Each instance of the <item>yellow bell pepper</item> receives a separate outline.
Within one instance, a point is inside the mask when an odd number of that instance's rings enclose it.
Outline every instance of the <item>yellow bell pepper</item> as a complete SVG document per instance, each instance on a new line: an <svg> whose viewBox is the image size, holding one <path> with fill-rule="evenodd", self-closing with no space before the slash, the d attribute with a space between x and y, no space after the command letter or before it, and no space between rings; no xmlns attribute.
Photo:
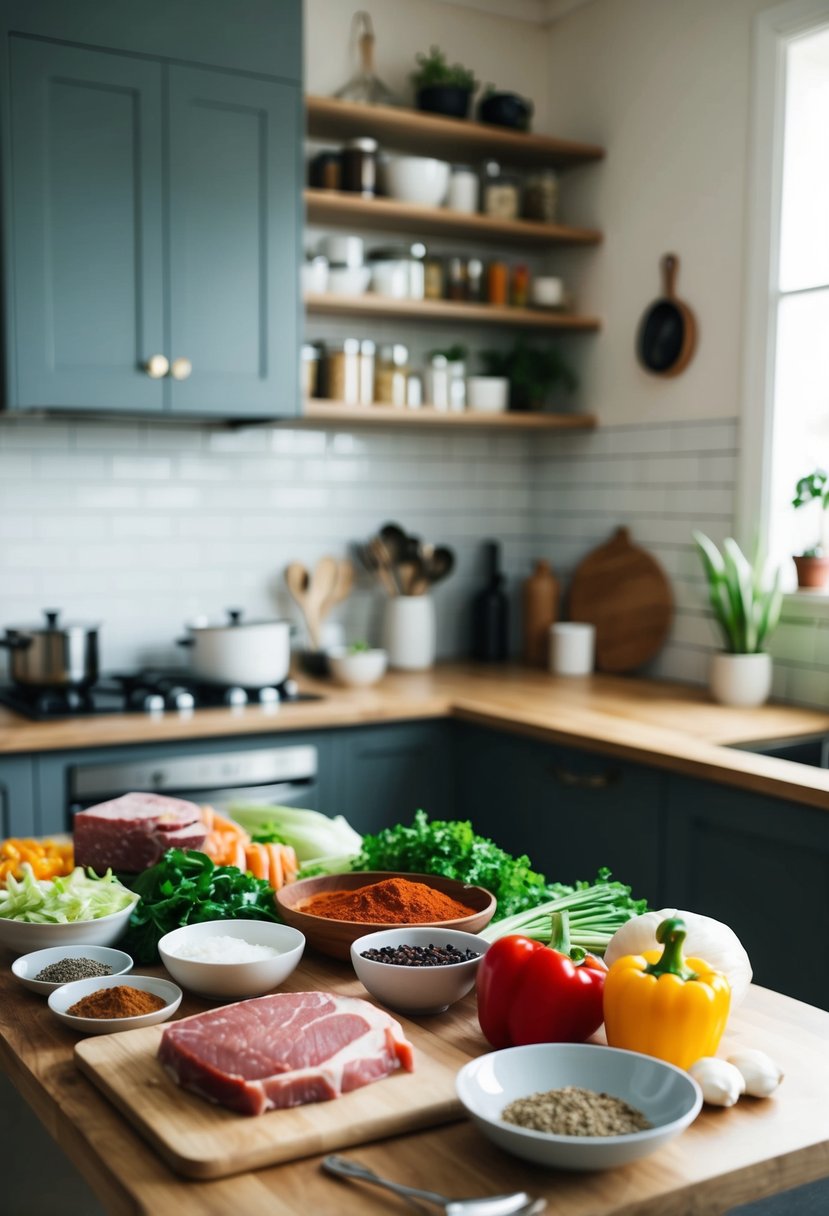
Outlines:
<svg viewBox="0 0 829 1216"><path fill-rule="evenodd" d="M725 976L700 959L683 957L682 947L686 934L685 923L676 917L662 922L657 929L657 939L665 947L617 959L609 969L604 985L604 1014L608 1045L655 1056L686 1069L701 1057L715 1055L728 1018L730 1005L730 986Z"/></svg>

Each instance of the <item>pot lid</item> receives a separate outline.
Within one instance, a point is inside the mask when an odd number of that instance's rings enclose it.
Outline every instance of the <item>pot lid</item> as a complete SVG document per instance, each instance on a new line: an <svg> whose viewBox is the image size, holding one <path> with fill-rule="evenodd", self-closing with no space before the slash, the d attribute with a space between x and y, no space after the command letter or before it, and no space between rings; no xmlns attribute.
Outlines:
<svg viewBox="0 0 829 1216"><path fill-rule="evenodd" d="M258 627L268 627L278 625L289 625L288 621L284 619L243 619L243 609L226 609L227 619L223 622L211 622L207 617L197 617L188 622L187 627L191 632L199 632L218 631L225 632L231 629L236 629Z"/></svg>
<svg viewBox="0 0 829 1216"><path fill-rule="evenodd" d="M73 621L67 622L60 620L60 610L48 609L44 611L44 621L36 624L14 625L5 626L5 633L10 634L38 635L65 634L69 632L95 632L101 627L99 622L94 623Z"/></svg>

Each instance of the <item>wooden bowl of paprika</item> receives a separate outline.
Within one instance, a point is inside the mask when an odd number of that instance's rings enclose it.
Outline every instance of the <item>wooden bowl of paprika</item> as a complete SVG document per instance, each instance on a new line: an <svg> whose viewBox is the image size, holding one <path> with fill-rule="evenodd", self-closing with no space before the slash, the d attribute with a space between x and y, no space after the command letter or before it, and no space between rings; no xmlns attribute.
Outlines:
<svg viewBox="0 0 829 1216"><path fill-rule="evenodd" d="M478 934L492 919L496 906L495 897L486 889L437 875L374 871L365 871L315 877L287 884L276 893L276 901L283 921L304 933L308 948L337 959L349 961L351 943L368 933L408 925L460 930Z"/></svg>

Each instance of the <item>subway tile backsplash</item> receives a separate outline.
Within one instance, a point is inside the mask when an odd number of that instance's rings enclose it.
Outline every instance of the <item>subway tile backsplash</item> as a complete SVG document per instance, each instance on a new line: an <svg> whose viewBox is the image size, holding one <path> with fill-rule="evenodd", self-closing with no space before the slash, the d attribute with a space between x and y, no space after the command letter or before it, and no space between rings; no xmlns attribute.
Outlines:
<svg viewBox="0 0 829 1216"><path fill-rule="evenodd" d="M68 616L100 622L103 663L108 669L181 660L175 642L187 620L200 613L219 618L226 607L243 606L250 616L280 613L301 624L281 578L288 561L312 562L325 553L343 554L387 519L396 519L413 532L456 549L457 572L436 591L440 655L461 657L468 652L470 600L483 581L482 540L499 537L512 598L513 643L519 647L520 583L537 556L550 558L565 586L579 560L623 523L661 561L675 588L676 615L671 637L649 674L702 683L717 639L690 530L698 526L719 543L733 528L738 432L736 420L601 428L595 432L530 436L477 433L316 431L264 426L232 429L134 421L4 419L0 425L0 625L36 619L42 607L61 607ZM829 705L829 617L799 602L787 610L775 640L775 695L808 704ZM334 620L347 636L379 639L382 594L362 575L355 593Z"/></svg>

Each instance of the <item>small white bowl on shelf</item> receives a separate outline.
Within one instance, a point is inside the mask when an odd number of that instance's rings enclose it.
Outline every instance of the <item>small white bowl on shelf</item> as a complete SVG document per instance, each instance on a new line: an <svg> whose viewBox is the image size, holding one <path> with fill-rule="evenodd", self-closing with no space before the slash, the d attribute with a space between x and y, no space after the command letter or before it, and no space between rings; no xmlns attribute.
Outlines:
<svg viewBox="0 0 829 1216"><path fill-rule="evenodd" d="M365 294L368 288L371 277L371 269L367 266L352 266L330 265L328 270L327 289L328 294L340 296L357 296Z"/></svg>
<svg viewBox="0 0 829 1216"><path fill-rule="evenodd" d="M468 376L467 381L467 407L470 411L488 413L501 413L508 410L510 381L505 377L485 376Z"/></svg>
<svg viewBox="0 0 829 1216"><path fill-rule="evenodd" d="M77 944L50 948L36 951L19 957L12 963L11 970L20 983L31 990L45 996L65 985L66 981L58 982L43 981L34 978L47 967L66 959L87 959L109 967L111 976L124 975L130 971L133 965L133 960L129 954L112 948L94 945Z"/></svg>
<svg viewBox="0 0 829 1216"><path fill-rule="evenodd" d="M450 170L449 163L430 157L395 155L389 157L383 168L383 183L386 193L394 199L419 205L437 207L444 202L449 184Z"/></svg>
<svg viewBox="0 0 829 1216"><path fill-rule="evenodd" d="M659 1059L639 1053L593 1044L545 1043L495 1051L472 1060L459 1071L456 1082L458 1097L481 1132L500 1148L519 1157L558 1170L600 1170L616 1167L649 1155L679 1134L697 1117L703 1103L700 1087L685 1071ZM570 1086L615 1096L643 1113L653 1126L636 1132L609 1136L559 1135L518 1126L502 1119L502 1111L514 1100Z"/></svg>
<svg viewBox="0 0 829 1216"><path fill-rule="evenodd" d="M372 685L379 681L385 673L387 666L387 652L383 649L371 649L352 652L348 647L336 647L328 650L327 654L330 673L337 682L343 685L356 687Z"/></svg>
<svg viewBox="0 0 829 1216"><path fill-rule="evenodd" d="M182 999L182 991L176 984L161 978L131 974L122 976L111 976L86 979L63 985L49 995L47 1004L57 1018L71 1029L85 1035L98 1035L145 1027L168 1020L177 1011ZM112 988L118 986L126 986L153 994L164 1001L164 1005L155 1011L135 1016L103 1018L77 1016L67 1013L68 1009L84 998L104 988Z"/></svg>
<svg viewBox="0 0 829 1216"><path fill-rule="evenodd" d="M161 938L158 947L162 962L173 978L187 990L205 997L223 1000L233 1000L264 995L279 986L297 967L304 951L305 937L302 932L287 925L269 921L242 919L206 921L180 927ZM270 957L252 961L211 962L181 956L178 951L204 947L211 938L232 938L250 945L268 947L278 952Z"/></svg>
<svg viewBox="0 0 829 1216"><path fill-rule="evenodd" d="M397 928L373 932L360 937L351 944L351 960L356 974L370 994L390 1009L416 1016L426 1016L441 1013L468 993L475 984L479 963L490 944L471 933L437 927L402 926ZM460 951L472 950L477 957L452 964L416 967L382 962L362 957L364 951L405 945L424 947L431 945L443 947L450 945Z"/></svg>

